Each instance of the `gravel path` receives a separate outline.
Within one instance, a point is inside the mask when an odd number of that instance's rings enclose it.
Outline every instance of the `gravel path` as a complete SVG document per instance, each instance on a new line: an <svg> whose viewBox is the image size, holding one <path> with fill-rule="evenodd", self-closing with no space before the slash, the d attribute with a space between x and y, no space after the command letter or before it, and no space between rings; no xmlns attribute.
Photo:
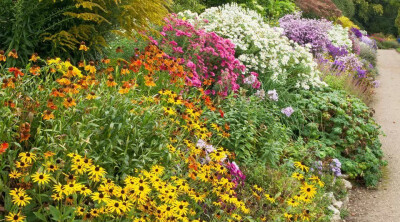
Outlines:
<svg viewBox="0 0 400 222"><path fill-rule="evenodd" d="M377 89L374 101L372 105L376 112L375 117L377 121L381 125L386 137L381 136L385 158L388 162L388 166L384 168L384 175L378 189L374 190L370 190L358 188L354 189L350 198L349 210L350 214L346 221L357 222L400 222L400 54L393 50L378 50L378 66L380 74L378 78L381 84Z"/></svg>

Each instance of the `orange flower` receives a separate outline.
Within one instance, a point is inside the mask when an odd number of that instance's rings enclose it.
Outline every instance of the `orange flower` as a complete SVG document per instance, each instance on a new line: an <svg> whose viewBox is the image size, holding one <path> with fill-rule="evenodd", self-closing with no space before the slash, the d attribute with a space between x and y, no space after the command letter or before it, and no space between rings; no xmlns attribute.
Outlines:
<svg viewBox="0 0 400 222"><path fill-rule="evenodd" d="M40 60L40 58L37 53L33 53L30 60L31 61L36 62L39 58Z"/></svg>
<svg viewBox="0 0 400 222"><path fill-rule="evenodd" d="M5 62L6 60L5 52L2 50L0 50L0 62L3 62L1 61Z"/></svg>
<svg viewBox="0 0 400 222"><path fill-rule="evenodd" d="M11 72L15 74L13 75L17 78L19 76L24 76L24 73L19 70L19 69L15 67L11 67L10 69L9 67L9 72Z"/></svg>
<svg viewBox="0 0 400 222"><path fill-rule="evenodd" d="M84 62L82 60L78 62L78 67L80 67L80 68L84 67Z"/></svg>
<svg viewBox="0 0 400 222"><path fill-rule="evenodd" d="M18 58L18 54L16 50L14 49L13 49L8 53L8 57L12 57L16 59Z"/></svg>
<svg viewBox="0 0 400 222"><path fill-rule="evenodd" d="M131 73L130 72L127 67L125 64L121 70L121 74L124 75Z"/></svg>
<svg viewBox="0 0 400 222"><path fill-rule="evenodd" d="M4 142L5 143L1 143L0 146L0 154L4 153L9 147L9 144Z"/></svg>
<svg viewBox="0 0 400 222"><path fill-rule="evenodd" d="M123 53L123 49L121 47L117 47L116 49L116 53Z"/></svg>
<svg viewBox="0 0 400 222"><path fill-rule="evenodd" d="M94 92L89 92L91 93L87 95L86 99L88 100L92 100L97 98L97 97Z"/></svg>
<svg viewBox="0 0 400 222"><path fill-rule="evenodd" d="M65 108L70 108L68 107L76 106L76 103L74 99L70 97L65 99L64 100L63 104Z"/></svg>
<svg viewBox="0 0 400 222"><path fill-rule="evenodd" d="M109 59L106 57L105 57L100 61L105 64L109 64L110 63L110 59Z"/></svg>
<svg viewBox="0 0 400 222"><path fill-rule="evenodd" d="M47 102L47 107L53 110L56 110L57 108L57 107L54 103L52 99L50 98Z"/></svg>
<svg viewBox="0 0 400 222"><path fill-rule="evenodd" d="M82 41L79 48L80 51L88 51L89 47L87 47L84 41Z"/></svg>
<svg viewBox="0 0 400 222"><path fill-rule="evenodd" d="M71 83L71 81L69 79L65 78L60 78L62 79L57 79L56 82L57 82L61 85L70 85Z"/></svg>
<svg viewBox="0 0 400 222"><path fill-rule="evenodd" d="M124 85L119 89L119 93L121 94L125 94L129 93L130 89L130 88L125 85Z"/></svg>
<svg viewBox="0 0 400 222"><path fill-rule="evenodd" d="M54 119L54 115L51 111L47 110L43 113L43 119L46 120Z"/></svg>
<svg viewBox="0 0 400 222"><path fill-rule="evenodd" d="M4 104L4 106L12 108L15 108L15 103L13 103L10 99L9 101L5 101Z"/></svg>
<svg viewBox="0 0 400 222"><path fill-rule="evenodd" d="M40 67L36 65L34 66L32 66L29 71L31 74L35 76L40 75Z"/></svg>
<svg viewBox="0 0 400 222"><path fill-rule="evenodd" d="M156 86L156 85L153 80L152 76L148 75L146 76L144 76L145 81L145 85L151 87Z"/></svg>
<svg viewBox="0 0 400 222"><path fill-rule="evenodd" d="M113 87L117 85L117 84L114 80L112 76L109 76L107 81L106 84L108 87Z"/></svg>
<svg viewBox="0 0 400 222"><path fill-rule="evenodd" d="M85 71L89 71L89 73L94 74L96 71L96 67L95 69L94 63L95 62L91 61L90 60L89 65L85 66Z"/></svg>
<svg viewBox="0 0 400 222"><path fill-rule="evenodd" d="M55 153L51 151L48 151L44 153L44 157L47 158L55 155Z"/></svg>

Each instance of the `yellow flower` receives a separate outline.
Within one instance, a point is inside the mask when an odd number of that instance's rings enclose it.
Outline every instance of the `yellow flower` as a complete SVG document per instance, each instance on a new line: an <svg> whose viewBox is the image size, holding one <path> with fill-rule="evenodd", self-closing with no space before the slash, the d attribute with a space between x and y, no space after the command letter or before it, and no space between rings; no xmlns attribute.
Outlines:
<svg viewBox="0 0 400 222"><path fill-rule="evenodd" d="M309 169L310 168L304 165L300 162L296 161L298 162L294 162L294 166L297 168L302 169L300 170L308 172Z"/></svg>
<svg viewBox="0 0 400 222"><path fill-rule="evenodd" d="M50 162L49 161L46 165L47 167L47 171L52 172L56 172L54 171L58 170L58 166Z"/></svg>
<svg viewBox="0 0 400 222"><path fill-rule="evenodd" d="M100 202L98 203L105 202L105 203L109 202L109 197L108 195L101 192L96 192L92 194L91 198L95 201Z"/></svg>
<svg viewBox="0 0 400 222"><path fill-rule="evenodd" d="M102 167L97 166L93 165L89 170L89 175L91 180L96 182L100 181L101 178L104 177L104 176L106 172Z"/></svg>
<svg viewBox="0 0 400 222"><path fill-rule="evenodd" d="M61 193L54 193L51 197L56 201L62 200L63 198L63 194Z"/></svg>
<svg viewBox="0 0 400 222"><path fill-rule="evenodd" d="M13 171L9 173L9 177L13 179L17 179L21 177L23 175L21 173L15 170L13 170Z"/></svg>
<svg viewBox="0 0 400 222"><path fill-rule="evenodd" d="M36 172L36 173L32 175L32 180L35 182L39 183L39 185L40 185L44 184L43 185L47 184L50 180L50 175L45 173Z"/></svg>
<svg viewBox="0 0 400 222"><path fill-rule="evenodd" d="M89 49L89 47L87 47L84 41L82 41L79 48L80 51L88 51Z"/></svg>
<svg viewBox="0 0 400 222"><path fill-rule="evenodd" d="M24 221L25 217L26 216L20 215L20 212L16 213L11 212L8 214L9 215L5 217L7 222L20 222Z"/></svg>
<svg viewBox="0 0 400 222"><path fill-rule="evenodd" d="M298 202L292 198L289 199L285 202L287 202L289 206L295 207L299 205L299 202Z"/></svg>
<svg viewBox="0 0 400 222"><path fill-rule="evenodd" d="M19 154L19 156L22 162L29 164L35 161L36 159L36 154L28 152L23 152Z"/></svg>
<svg viewBox="0 0 400 222"><path fill-rule="evenodd" d="M299 173L294 173L292 174L292 178L294 178L300 180L304 179L304 178L303 174Z"/></svg>
<svg viewBox="0 0 400 222"><path fill-rule="evenodd" d="M75 210L76 215L81 216L85 213L86 209L85 211L85 208L79 206L79 208L78 206Z"/></svg>
<svg viewBox="0 0 400 222"><path fill-rule="evenodd" d="M90 189L88 189L90 188L83 185L80 189L79 191L80 193L81 194L85 196L87 196L93 193L92 192Z"/></svg>
<svg viewBox="0 0 400 222"><path fill-rule="evenodd" d="M316 192L316 187L314 187L314 186L307 183L303 183L305 184L300 188L301 190L302 195L308 198L313 198L315 196Z"/></svg>
<svg viewBox="0 0 400 222"><path fill-rule="evenodd" d="M44 153L44 157L47 158L55 155L55 153L51 151L48 151Z"/></svg>
<svg viewBox="0 0 400 222"><path fill-rule="evenodd" d="M158 165L154 165L151 169L151 171L154 175L159 176L161 176L162 175L164 171L164 167Z"/></svg>
<svg viewBox="0 0 400 222"><path fill-rule="evenodd" d="M108 210L112 213L117 213L119 215L123 214L126 210L126 208L124 204L120 201L115 201L115 200L113 201L109 201L111 202L107 203Z"/></svg>
<svg viewBox="0 0 400 222"><path fill-rule="evenodd" d="M97 97L94 92L89 92L91 93L87 95L86 99L88 100L92 100L97 98Z"/></svg>
<svg viewBox="0 0 400 222"><path fill-rule="evenodd" d="M75 174L81 175L85 173L86 171L86 170L82 165L72 164L71 166L71 170L74 171Z"/></svg>
<svg viewBox="0 0 400 222"><path fill-rule="evenodd" d="M18 206L21 207L28 205L30 201L33 198L31 198L27 195L25 193L21 193L16 196L13 196L12 202Z"/></svg>

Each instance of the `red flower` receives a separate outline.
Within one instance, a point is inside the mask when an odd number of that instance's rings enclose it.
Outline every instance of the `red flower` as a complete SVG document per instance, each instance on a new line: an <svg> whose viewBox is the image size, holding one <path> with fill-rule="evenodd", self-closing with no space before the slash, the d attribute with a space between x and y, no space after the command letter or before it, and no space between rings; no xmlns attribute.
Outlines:
<svg viewBox="0 0 400 222"><path fill-rule="evenodd" d="M224 112L220 109L219 108L219 112L222 118L224 118Z"/></svg>
<svg viewBox="0 0 400 222"><path fill-rule="evenodd" d="M8 149L9 145L8 143L4 143L0 144L0 154L4 153L7 149Z"/></svg>
<svg viewBox="0 0 400 222"><path fill-rule="evenodd" d="M11 67L10 69L9 67L9 72L13 72L15 77L17 78L19 76L24 76L24 73L19 70L19 69L15 67Z"/></svg>

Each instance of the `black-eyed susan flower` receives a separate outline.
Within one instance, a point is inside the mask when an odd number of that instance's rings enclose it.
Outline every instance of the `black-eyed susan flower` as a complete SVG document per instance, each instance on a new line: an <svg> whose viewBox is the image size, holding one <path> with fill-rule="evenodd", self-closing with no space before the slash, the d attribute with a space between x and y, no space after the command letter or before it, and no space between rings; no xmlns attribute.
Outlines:
<svg viewBox="0 0 400 222"><path fill-rule="evenodd" d="M99 212L100 213L98 209L94 208L95 209L91 209L90 213L93 218L94 216L94 218L99 216Z"/></svg>
<svg viewBox="0 0 400 222"><path fill-rule="evenodd" d="M130 72L126 65L125 64L121 70L121 75L125 75L130 73Z"/></svg>
<svg viewBox="0 0 400 222"><path fill-rule="evenodd" d="M13 204L14 204L20 207L23 207L29 204L31 199L33 198L30 198L27 194L23 193L18 193L20 194L14 195L12 196L12 200Z"/></svg>
<svg viewBox="0 0 400 222"><path fill-rule="evenodd" d="M58 166L56 164L49 162L46 163L46 168L48 172L56 172L54 171L58 170Z"/></svg>
<svg viewBox="0 0 400 222"><path fill-rule="evenodd" d="M296 172L292 174L292 178L294 178L300 180L304 179L304 175L300 173Z"/></svg>
<svg viewBox="0 0 400 222"><path fill-rule="evenodd" d="M92 194L92 192L89 187L90 186L86 186L84 185L80 188L79 193L85 196L88 196Z"/></svg>
<svg viewBox="0 0 400 222"><path fill-rule="evenodd" d="M32 180L40 185L44 185L48 183L50 180L50 175L46 173L40 172L36 172L36 173L32 175Z"/></svg>
<svg viewBox="0 0 400 222"><path fill-rule="evenodd" d="M86 172L86 168L84 167L83 166L83 165L72 164L71 166L71 170L76 174L78 175L82 175Z"/></svg>
<svg viewBox="0 0 400 222"><path fill-rule="evenodd" d="M312 184L304 183L302 187L300 189L301 194L306 197L309 198L313 198L315 196L316 192L316 186L315 188Z"/></svg>
<svg viewBox="0 0 400 222"><path fill-rule="evenodd" d="M106 173L106 172L103 167L93 165L89 170L88 175L89 173L89 177L92 181L96 182L100 181L101 177L102 179Z"/></svg>
<svg viewBox="0 0 400 222"><path fill-rule="evenodd" d="M286 201L289 206L295 207L299 205L299 202L292 198L290 198Z"/></svg>
<svg viewBox="0 0 400 222"><path fill-rule="evenodd" d="M110 197L108 195L101 192L94 192L91 196L91 197L93 201L98 201L96 202L103 203L101 202L107 203L109 201Z"/></svg>
<svg viewBox="0 0 400 222"><path fill-rule="evenodd" d="M18 170L14 170L9 173L9 177L12 179L17 179L21 177L22 175L23 174L17 171Z"/></svg>
<svg viewBox="0 0 400 222"><path fill-rule="evenodd" d="M7 222L20 222L24 221L25 217L26 216L21 215L20 212L16 213L10 212L5 218Z"/></svg>
<svg viewBox="0 0 400 222"><path fill-rule="evenodd" d="M55 194L51 194L53 195L51 196L53 200L58 201L62 200L64 196L63 195L62 193L53 193Z"/></svg>
<svg viewBox="0 0 400 222"><path fill-rule="evenodd" d="M126 208L124 204L120 201L113 200L113 201L108 202L107 204L108 210L112 213L117 213L115 214L119 215L123 214L126 210Z"/></svg>
<svg viewBox="0 0 400 222"><path fill-rule="evenodd" d="M309 168L310 167L306 167L308 166L302 164L301 162L297 161L298 162L294 162L294 166L297 168L301 169L303 171L308 172Z"/></svg>
<svg viewBox="0 0 400 222"><path fill-rule="evenodd" d="M27 163L29 164L35 161L36 161L36 154L29 152L23 152L19 154L19 156L21 160L21 162Z"/></svg>
<svg viewBox="0 0 400 222"><path fill-rule="evenodd" d="M94 61L90 61L88 65L85 66L85 71L87 71L92 74L96 73L96 69Z"/></svg>
<svg viewBox="0 0 400 222"><path fill-rule="evenodd" d="M85 208L79 206L79 208L78 206L75 210L75 214L79 216L83 216L84 215L86 211Z"/></svg>
<svg viewBox="0 0 400 222"><path fill-rule="evenodd" d="M65 190L65 186L60 183L56 184L53 186L53 191L57 193L63 194Z"/></svg>

